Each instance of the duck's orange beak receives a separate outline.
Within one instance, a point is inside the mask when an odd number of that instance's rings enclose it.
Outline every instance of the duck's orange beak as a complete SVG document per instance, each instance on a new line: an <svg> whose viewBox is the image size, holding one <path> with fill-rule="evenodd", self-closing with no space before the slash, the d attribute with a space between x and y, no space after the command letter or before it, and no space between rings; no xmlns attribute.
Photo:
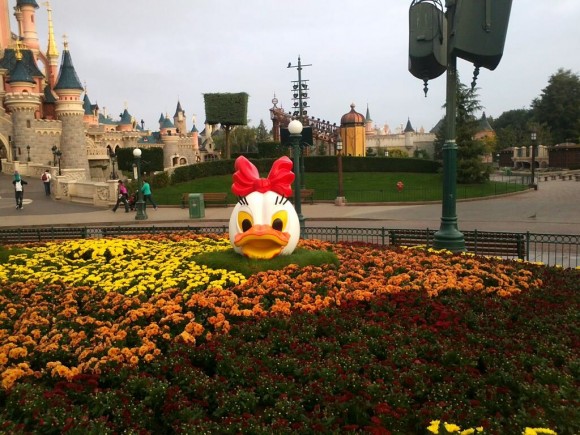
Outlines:
<svg viewBox="0 0 580 435"><path fill-rule="evenodd" d="M282 232L275 230L269 225L255 225L246 232L237 234L234 239L234 245L241 248L243 255L253 259L270 259L280 254L280 253L288 243L290 239L290 234L286 232Z"/></svg>

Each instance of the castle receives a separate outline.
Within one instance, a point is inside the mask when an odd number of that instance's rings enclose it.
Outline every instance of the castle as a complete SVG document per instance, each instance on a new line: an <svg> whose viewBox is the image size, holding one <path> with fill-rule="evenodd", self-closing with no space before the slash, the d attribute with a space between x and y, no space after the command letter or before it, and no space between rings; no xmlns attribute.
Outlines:
<svg viewBox="0 0 580 435"><path fill-rule="evenodd" d="M114 162L118 148L143 148L162 147L164 156L164 168L169 170L174 167L199 162L216 157L211 139L212 126L205 126L206 140L200 135L194 123L188 131L185 113L178 100L173 120L162 114L159 120L159 131L153 133L144 129L143 122L138 123L125 107L118 120L114 120L91 101L76 72L66 39L60 60L54 36L51 6L47 3L48 21L47 50L41 50L37 32L35 14L39 6L35 0L16 0L14 15L18 24L18 34L11 32L8 0L0 0L0 155L2 172L9 173L18 170L22 175L39 178L47 168L51 171L55 185L54 194L56 198L105 205L115 201L116 187Z"/></svg>

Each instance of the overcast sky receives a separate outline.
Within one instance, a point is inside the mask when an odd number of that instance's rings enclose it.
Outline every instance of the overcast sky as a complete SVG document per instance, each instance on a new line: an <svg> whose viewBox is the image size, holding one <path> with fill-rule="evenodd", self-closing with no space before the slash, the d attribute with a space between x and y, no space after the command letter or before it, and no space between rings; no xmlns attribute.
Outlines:
<svg viewBox="0 0 580 435"><path fill-rule="evenodd" d="M297 80L297 70L286 66L290 62L295 66L300 55L303 64L312 64L302 70L302 78L310 81L309 114L338 124L342 115L350 110L351 102L364 116L368 104L372 120L378 125L388 124L393 130L409 118L414 128L431 129L444 114L445 74L430 82L428 97L423 97L422 82L408 73L408 11L411 0L293 0L288 2L277 0L101 0L97 1L51 0L54 27L59 51L62 55L62 35L66 33L72 59L81 82L87 84L89 99L117 119L125 106L136 119L145 121L145 129L157 130L160 113L173 117L178 99L186 113L189 129L194 114L200 131L205 120L203 94L217 92L245 92L249 94L248 124L256 126L262 119L270 129L269 111L274 93L286 111L292 109L291 80ZM514 0L503 58L494 72L481 68L478 83L480 101L487 115L497 117L507 110L527 108L548 84L549 79L560 67L580 74L580 0ZM47 49L47 12L42 0L38 0L37 23L41 47ZM458 58L459 75L464 84L471 83L472 64Z"/></svg>

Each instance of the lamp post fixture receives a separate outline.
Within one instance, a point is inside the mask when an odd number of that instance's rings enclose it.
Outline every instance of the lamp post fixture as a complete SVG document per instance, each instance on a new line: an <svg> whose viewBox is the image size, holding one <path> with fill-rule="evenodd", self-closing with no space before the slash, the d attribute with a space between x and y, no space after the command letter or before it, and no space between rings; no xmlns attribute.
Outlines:
<svg viewBox="0 0 580 435"><path fill-rule="evenodd" d="M61 151L57 149L55 153L56 159L57 157L58 167L58 175L60 176L62 175L61 170L61 159L62 153Z"/></svg>
<svg viewBox="0 0 580 435"><path fill-rule="evenodd" d="M133 155L135 159L136 163L137 174L138 188L138 199L136 203L136 213L135 220L144 220L148 219L145 208L145 204L142 189L141 163L141 158L142 152L140 148L135 148L133 151Z"/></svg>
<svg viewBox="0 0 580 435"><path fill-rule="evenodd" d="M29 162L31 161L30 154L30 145L28 145L26 146L27 152L27 161Z"/></svg>
<svg viewBox="0 0 580 435"><path fill-rule="evenodd" d="M56 166L56 152L58 148L57 149L56 145L53 145L51 149L51 150L53 154L53 166Z"/></svg>
<svg viewBox="0 0 580 435"><path fill-rule="evenodd" d="M342 153L343 145L340 132L339 130L336 140L337 165L338 173L338 193L337 197L335 201L335 205L340 206L344 206L346 202L343 191L343 176L342 157Z"/></svg>
<svg viewBox="0 0 580 435"><path fill-rule="evenodd" d="M287 127L290 134L290 140L293 151L293 161L295 177L294 184L294 206L298 216L301 230L304 230L304 222L305 220L302 214L301 205L301 194L300 171L300 151L301 134L303 127L302 123L297 120L292 120Z"/></svg>
<svg viewBox="0 0 580 435"><path fill-rule="evenodd" d="M535 191L536 189L537 191L538 187L535 181L535 171L536 149L536 143L537 135L535 131L531 131L531 144L532 148L531 159L532 157L531 164L531 183L528 187L533 187Z"/></svg>
<svg viewBox="0 0 580 435"><path fill-rule="evenodd" d="M445 142L442 148L443 166L443 185L442 212L440 228L434 235L434 249L446 249L456 252L465 250L465 244L464 235L458 229L456 209L457 158L456 128L457 94L457 57L454 53L449 51L447 55L446 84L446 129ZM454 22L450 18L455 12L456 4L449 4L447 9L448 23ZM448 44L453 35L453 26L449 24L447 28L447 38Z"/></svg>
<svg viewBox="0 0 580 435"><path fill-rule="evenodd" d="M117 157L115 153L111 153L110 158L111 158L112 168L112 173L111 175L112 179L117 179L117 175L115 167L115 165L117 161Z"/></svg>

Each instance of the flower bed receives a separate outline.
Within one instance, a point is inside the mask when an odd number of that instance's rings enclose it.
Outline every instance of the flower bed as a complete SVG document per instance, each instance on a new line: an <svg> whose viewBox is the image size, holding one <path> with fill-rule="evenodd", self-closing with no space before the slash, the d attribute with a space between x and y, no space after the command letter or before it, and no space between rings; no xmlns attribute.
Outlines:
<svg viewBox="0 0 580 435"><path fill-rule="evenodd" d="M32 255L19 254L0 266L0 359L1 389L0 431L41 433L73 431L166 433L239 432L266 433L360 431L376 433L424 433L432 420L452 421L463 427L481 427L488 433L519 433L527 426L554 428L559 434L576 433L580 427L578 408L578 308L579 272L517 262L414 250L390 250L364 245L301 241L304 249L332 249L341 260L341 266L286 268L245 277L235 271L213 270L195 262L196 253L231 248L223 236L161 235L153 237L70 241L31 246Z"/></svg>

